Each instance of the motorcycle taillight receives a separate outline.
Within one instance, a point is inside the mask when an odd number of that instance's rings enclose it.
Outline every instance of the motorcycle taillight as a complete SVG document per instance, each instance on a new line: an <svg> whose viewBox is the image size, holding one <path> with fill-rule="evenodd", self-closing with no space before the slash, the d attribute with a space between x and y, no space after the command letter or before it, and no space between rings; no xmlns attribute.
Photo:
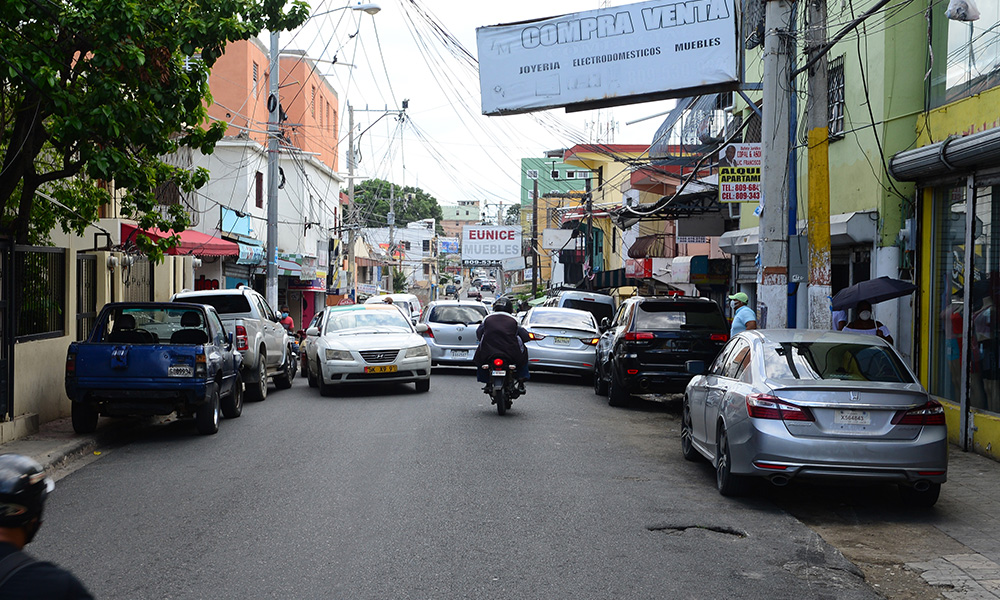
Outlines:
<svg viewBox="0 0 1000 600"><path fill-rule="evenodd" d="M499 358L495 358L493 361L493 365L498 368L502 368L504 366L504 362L503 359Z"/></svg>

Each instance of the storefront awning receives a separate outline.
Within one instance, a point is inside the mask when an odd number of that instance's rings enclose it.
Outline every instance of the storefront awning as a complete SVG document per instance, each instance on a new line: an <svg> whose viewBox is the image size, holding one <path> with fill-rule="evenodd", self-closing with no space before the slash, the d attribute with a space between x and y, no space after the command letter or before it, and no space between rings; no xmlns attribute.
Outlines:
<svg viewBox="0 0 1000 600"><path fill-rule="evenodd" d="M1000 163L1000 128L995 128L962 137L950 137L941 142L897 153L889 161L888 170L893 177L900 181L921 181L951 175L959 175L970 172L981 167L993 166Z"/></svg>
<svg viewBox="0 0 1000 600"><path fill-rule="evenodd" d="M219 256L237 256L240 252L239 247L236 243L228 241L193 230L185 230L176 234L180 239L180 244L166 252L171 255ZM121 234L122 244L135 243L135 236L142 235L154 241L158 241L174 235L173 231L164 232L158 229L141 230L136 226L125 223L121 223Z"/></svg>
<svg viewBox="0 0 1000 600"><path fill-rule="evenodd" d="M630 286L638 286L642 284L642 280L627 277L624 268L615 270L596 272L592 281L593 289L602 289L623 287Z"/></svg>
<svg viewBox="0 0 1000 600"><path fill-rule="evenodd" d="M832 215L830 225L831 246L848 246L856 244L870 244L874 242L877 230L876 225L877 215L876 211L863 211ZM757 254L759 247L759 227L754 227L724 233L720 238L719 243L720 249L730 254ZM805 235L807 231L806 227L807 221L801 219L798 224L799 235Z"/></svg>

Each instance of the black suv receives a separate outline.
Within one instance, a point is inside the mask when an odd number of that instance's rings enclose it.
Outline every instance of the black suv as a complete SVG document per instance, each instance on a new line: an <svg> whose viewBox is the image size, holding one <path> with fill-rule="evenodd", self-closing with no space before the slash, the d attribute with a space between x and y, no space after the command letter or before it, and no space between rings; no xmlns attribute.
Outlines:
<svg viewBox="0 0 1000 600"><path fill-rule="evenodd" d="M635 297L627 299L619 307L610 323L604 322L605 330L598 345L594 380L595 394L609 396L609 405L618 406L627 404L632 394L653 393L682 393L692 376L685 370L687 360L701 360L710 365L729 339L729 327L719 304L707 298L668 296L664 297Z"/></svg>

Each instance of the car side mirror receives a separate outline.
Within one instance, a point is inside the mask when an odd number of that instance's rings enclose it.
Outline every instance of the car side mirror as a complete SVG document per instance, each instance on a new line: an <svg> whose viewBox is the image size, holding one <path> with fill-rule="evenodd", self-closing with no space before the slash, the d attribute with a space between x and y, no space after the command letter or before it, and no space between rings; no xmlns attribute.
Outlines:
<svg viewBox="0 0 1000 600"><path fill-rule="evenodd" d="M705 373L705 362L702 360L689 360L685 362L685 369L687 373L694 375L700 375Z"/></svg>
<svg viewBox="0 0 1000 600"><path fill-rule="evenodd" d="M231 347L234 343L234 338L235 340L234 333L232 332L227 332L226 337L229 346Z"/></svg>
<svg viewBox="0 0 1000 600"><path fill-rule="evenodd" d="M429 329L428 325L424 323L418 323L415 325L415 329L416 333L421 334L426 333Z"/></svg>
<svg viewBox="0 0 1000 600"><path fill-rule="evenodd" d="M312 327L307 328L306 332L305 332L307 336L317 336L319 335L319 331L318 327L314 326L310 326Z"/></svg>
<svg viewBox="0 0 1000 600"><path fill-rule="evenodd" d="M603 331L609 328L610 324L609 318L604 316L601 320L600 325L600 329Z"/></svg>

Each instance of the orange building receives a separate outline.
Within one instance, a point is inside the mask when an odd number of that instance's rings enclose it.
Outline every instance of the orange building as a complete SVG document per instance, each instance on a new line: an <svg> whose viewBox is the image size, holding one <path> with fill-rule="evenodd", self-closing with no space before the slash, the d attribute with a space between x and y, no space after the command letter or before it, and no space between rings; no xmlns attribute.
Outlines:
<svg viewBox="0 0 1000 600"><path fill-rule="evenodd" d="M283 143L315 155L334 171L338 171L338 148L339 96L319 71L315 62L299 50L286 50L279 55L280 103L286 118L282 123ZM249 40L230 43L212 68L210 81L214 102L207 108L211 118L229 123L226 135L230 137L247 137L267 146L269 77L269 52L260 40L253 38Z"/></svg>

